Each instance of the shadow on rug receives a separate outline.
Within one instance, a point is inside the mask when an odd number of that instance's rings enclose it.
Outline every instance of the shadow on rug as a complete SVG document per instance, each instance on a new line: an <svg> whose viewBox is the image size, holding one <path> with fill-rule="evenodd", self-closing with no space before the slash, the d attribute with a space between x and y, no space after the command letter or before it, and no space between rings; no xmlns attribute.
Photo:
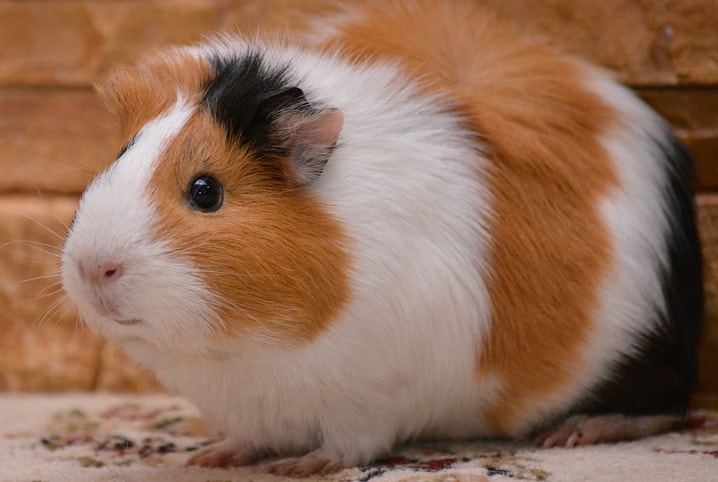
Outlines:
<svg viewBox="0 0 718 482"><path fill-rule="evenodd" d="M72 481L117 481L226 482L243 480L277 481L283 479L266 473L263 466L227 470L185 467L184 463L191 453L213 441L194 409L180 399L167 396L59 395L0 395L0 425L3 435L0 441L0 480L57 482ZM548 481L718 481L718 413L704 412L693 417L690 429L634 442L581 448L541 450L525 444L485 442L454 443L450 442L415 445L399 449L390 457L368 466L349 469L311 480L380 482L399 481L500 481L511 480Z"/></svg>

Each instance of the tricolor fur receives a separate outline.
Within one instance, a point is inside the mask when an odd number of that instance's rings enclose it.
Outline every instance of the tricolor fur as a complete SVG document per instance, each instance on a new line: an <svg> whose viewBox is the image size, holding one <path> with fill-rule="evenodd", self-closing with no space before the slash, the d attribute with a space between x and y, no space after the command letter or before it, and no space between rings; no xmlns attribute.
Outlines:
<svg viewBox="0 0 718 482"><path fill-rule="evenodd" d="M63 254L63 283L89 325L153 369L168 386L193 400L212 424L228 433L228 447L249 454L310 452L346 465L367 462L409 438L522 436L574 413L681 414L695 382L695 347L701 312L700 263L688 183L691 169L687 155L657 116L602 72L525 40L471 3L424 1L362 9L324 23L304 47L224 38L201 46L173 50L115 74L100 90L121 116L126 144L118 160L85 192ZM217 212L197 212L187 202L189 182L209 173L224 185L224 203Z"/></svg>

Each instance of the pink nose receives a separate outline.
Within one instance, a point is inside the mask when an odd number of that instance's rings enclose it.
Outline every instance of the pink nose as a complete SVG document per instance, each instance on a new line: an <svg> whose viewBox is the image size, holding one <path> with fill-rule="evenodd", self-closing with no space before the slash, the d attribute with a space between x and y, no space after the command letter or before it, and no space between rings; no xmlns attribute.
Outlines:
<svg viewBox="0 0 718 482"><path fill-rule="evenodd" d="M78 264L79 275L83 282L102 285L116 282L123 275L123 268L121 263L112 261L99 263L95 262L86 262L80 261Z"/></svg>

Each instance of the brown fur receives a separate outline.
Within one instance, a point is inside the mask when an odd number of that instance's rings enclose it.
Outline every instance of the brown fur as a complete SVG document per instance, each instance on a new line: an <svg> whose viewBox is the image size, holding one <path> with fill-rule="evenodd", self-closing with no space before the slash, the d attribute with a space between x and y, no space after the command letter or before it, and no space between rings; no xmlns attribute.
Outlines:
<svg viewBox="0 0 718 482"><path fill-rule="evenodd" d="M190 101L198 101L203 85L210 79L211 69L208 63L204 60L186 53L149 57L139 64L115 70L99 82L96 88L100 96L117 114L120 120L121 137L125 143L138 133L142 126L166 111L176 102L178 92Z"/></svg>
<svg viewBox="0 0 718 482"><path fill-rule="evenodd" d="M495 374L502 383L500 396L484 416L497 436L515 430L518 417L536 403L575 381L581 372L581 352L584 341L591 336L593 311L597 306L597 291L611 264L610 238L599 218L599 199L618 179L596 138L599 131L613 120L614 113L581 86L582 71L543 46L522 42L473 4L437 0L394 4L371 11L355 23L349 23L322 46L328 50L339 48L356 60L372 57L399 59L410 74L423 76L427 90L442 90L461 103L459 108L489 151L490 167L487 180L494 199L494 218L489 228L494 237L490 261L493 271L488 285L492 304L492 328L479 351L476 370L479 380Z"/></svg>
<svg viewBox="0 0 718 482"><path fill-rule="evenodd" d="M151 184L152 196L156 201L160 221L157 237L170 241L172 248L195 265L208 287L220 297L219 310L226 332L232 334L260 332L290 342L308 340L323 330L348 297L347 271L349 259L342 249L343 231L308 191L280 181L260 165L249 151L230 145L221 127L212 121L207 113L200 110L192 118L162 157ZM189 207L186 197L190 181L201 173L211 173L224 184L225 202L219 212L208 214L195 211Z"/></svg>

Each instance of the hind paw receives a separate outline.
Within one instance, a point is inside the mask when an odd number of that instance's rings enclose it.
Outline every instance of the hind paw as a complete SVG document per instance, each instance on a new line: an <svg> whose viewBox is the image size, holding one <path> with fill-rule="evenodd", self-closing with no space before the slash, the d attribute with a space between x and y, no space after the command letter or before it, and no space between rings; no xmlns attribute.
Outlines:
<svg viewBox="0 0 718 482"><path fill-rule="evenodd" d="M571 447L605 443L612 443L627 440L633 440L659 434L676 428L680 425L681 417L667 415L633 416L617 414L595 416L579 415L570 417L555 428L539 435L534 441L535 445L546 448L557 447Z"/></svg>

